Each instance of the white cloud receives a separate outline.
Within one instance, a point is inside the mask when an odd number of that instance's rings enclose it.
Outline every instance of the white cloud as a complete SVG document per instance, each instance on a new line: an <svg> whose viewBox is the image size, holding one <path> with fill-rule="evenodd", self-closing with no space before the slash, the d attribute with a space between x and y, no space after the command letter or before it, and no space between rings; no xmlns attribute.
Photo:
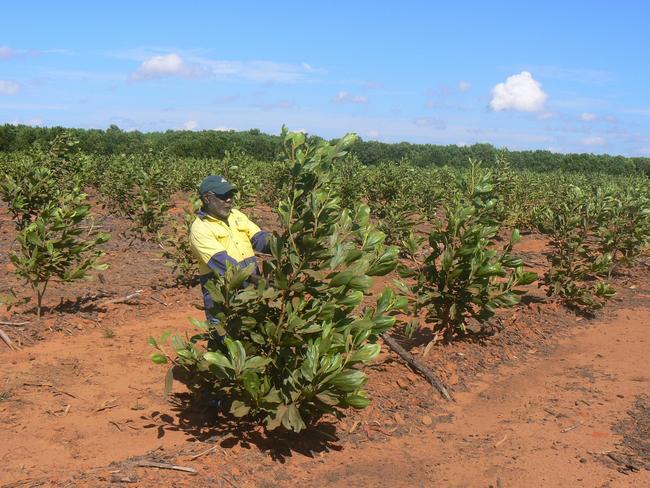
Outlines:
<svg viewBox="0 0 650 488"><path fill-rule="evenodd" d="M364 96L357 95L353 95L346 91L341 91L332 99L336 103L343 103L364 104L368 104L368 98Z"/></svg>
<svg viewBox="0 0 650 488"><path fill-rule="evenodd" d="M9 80L0 80L0 95L14 95L18 93L21 89L21 85L13 81Z"/></svg>
<svg viewBox="0 0 650 488"><path fill-rule="evenodd" d="M0 46L0 59L8 59L12 58L16 56L16 52L12 49L6 46Z"/></svg>
<svg viewBox="0 0 650 488"><path fill-rule="evenodd" d="M459 91L464 93L465 92L469 91L472 87L472 83L470 81L462 80L461 80L458 85L458 87Z"/></svg>
<svg viewBox="0 0 650 488"><path fill-rule="evenodd" d="M39 126L43 126L44 122L42 118L38 117L32 117L34 118L22 119L15 119L11 121L12 126L13 125L25 125L34 127Z"/></svg>
<svg viewBox="0 0 650 488"><path fill-rule="evenodd" d="M529 112L535 112L543 110L546 101L548 96L542 89L541 84L532 77L531 72L523 71L519 74L513 75L507 78L505 82L495 85L492 91L492 99L489 104L492 110L497 112L505 110L511 110Z"/></svg>
<svg viewBox="0 0 650 488"><path fill-rule="evenodd" d="M420 117L413 120L414 124L421 127L432 127L436 129L440 129L441 130L446 128L446 124L444 120L430 117Z"/></svg>
<svg viewBox="0 0 650 488"><path fill-rule="evenodd" d="M189 63L177 54L172 53L166 55L154 56L144 61L136 71L131 74L130 79L134 81L167 77L174 77L193 78L205 76L206 72L204 68L195 64Z"/></svg>
<svg viewBox="0 0 650 488"><path fill-rule="evenodd" d="M232 131L236 131L237 129L229 127L223 126L218 126L211 130L217 131L221 131L225 132Z"/></svg>
<svg viewBox="0 0 650 488"><path fill-rule="evenodd" d="M238 78L267 83L291 83L305 79L309 73L322 72L305 63L297 65L267 61L250 61L246 62L232 61L216 61L201 59L196 61L204 64L210 71L213 76L220 78Z"/></svg>
<svg viewBox="0 0 650 488"><path fill-rule="evenodd" d="M593 121L597 119L597 115L595 113L585 112L580 115L581 120L588 122Z"/></svg>
<svg viewBox="0 0 650 488"><path fill-rule="evenodd" d="M34 117L34 118L27 119L25 122L26 125L33 126L43 126L44 124L44 122L42 118L38 117Z"/></svg>
<svg viewBox="0 0 650 488"><path fill-rule="evenodd" d="M190 131L195 129L199 126L198 125L197 121L193 120L189 120L183 124L183 128L186 130L190 130Z"/></svg>
<svg viewBox="0 0 650 488"><path fill-rule="evenodd" d="M370 130L366 132L366 134L368 138L376 140L379 139L381 135L379 131L375 130Z"/></svg>
<svg viewBox="0 0 650 488"><path fill-rule="evenodd" d="M112 53L117 58L138 60L142 64L130 76L131 81L137 81L149 79L167 77L200 78L209 77L221 79L241 79L265 83L292 83L308 79L316 74L323 74L324 70L316 68L305 62L297 64L281 63L270 61L232 61L211 59L192 52L181 53L178 49L173 53L162 53L158 50L143 49L122 53Z"/></svg>
<svg viewBox="0 0 650 488"><path fill-rule="evenodd" d="M582 138L581 143L586 146L601 146L605 144L606 142L604 138L598 136L595 136L591 137Z"/></svg>

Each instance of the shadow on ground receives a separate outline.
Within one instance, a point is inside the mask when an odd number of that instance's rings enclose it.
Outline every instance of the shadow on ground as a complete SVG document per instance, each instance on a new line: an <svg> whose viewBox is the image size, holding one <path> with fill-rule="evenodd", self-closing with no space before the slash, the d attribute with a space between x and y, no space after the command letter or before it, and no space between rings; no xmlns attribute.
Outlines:
<svg viewBox="0 0 650 488"><path fill-rule="evenodd" d="M289 431L281 427L272 431L267 431L259 423L243 419L221 412L219 408L188 393L178 393L169 399L176 416L153 412L140 418L151 421L144 428L157 428L159 438L164 436L166 431L178 431L185 432L191 440L209 443L217 443L224 449L231 449L238 445L242 448L249 449L253 446L270 455L273 460L283 463L295 453L312 458L322 452L342 450L333 424L322 421L299 434Z"/></svg>

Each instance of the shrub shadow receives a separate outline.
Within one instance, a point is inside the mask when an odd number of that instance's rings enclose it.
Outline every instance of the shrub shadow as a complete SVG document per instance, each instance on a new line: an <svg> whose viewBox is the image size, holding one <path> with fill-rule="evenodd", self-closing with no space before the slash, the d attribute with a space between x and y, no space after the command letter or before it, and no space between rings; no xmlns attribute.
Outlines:
<svg viewBox="0 0 650 488"><path fill-rule="evenodd" d="M312 458L319 453L342 450L334 424L323 421L299 433L288 431L282 427L272 431L265 430L260 422L244 418L237 418L227 413L223 413L219 408L189 393L176 393L169 399L175 416L155 412L142 418L152 421L145 428L158 428L158 437L164 436L165 431L184 432L194 441L216 443L222 448L228 450L238 445L244 449L250 449L254 446L261 451L270 455L273 460L282 463L296 453Z"/></svg>

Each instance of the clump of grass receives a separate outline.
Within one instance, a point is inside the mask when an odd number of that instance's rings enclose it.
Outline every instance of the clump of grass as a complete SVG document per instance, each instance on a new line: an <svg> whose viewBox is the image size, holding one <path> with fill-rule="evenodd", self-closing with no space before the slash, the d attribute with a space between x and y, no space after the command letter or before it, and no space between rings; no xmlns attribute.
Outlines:
<svg viewBox="0 0 650 488"><path fill-rule="evenodd" d="M12 396L13 395L11 391L10 390L6 390L4 391L0 391L0 402L8 401Z"/></svg>
<svg viewBox="0 0 650 488"><path fill-rule="evenodd" d="M109 328L105 328L103 332L103 337L106 339L113 339L116 335L115 331L113 329Z"/></svg>

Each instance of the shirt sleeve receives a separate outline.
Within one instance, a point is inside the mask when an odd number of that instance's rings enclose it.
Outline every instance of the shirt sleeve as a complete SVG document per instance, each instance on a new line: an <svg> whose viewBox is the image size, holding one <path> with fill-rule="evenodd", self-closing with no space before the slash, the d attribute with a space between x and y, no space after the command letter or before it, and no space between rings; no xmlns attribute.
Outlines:
<svg viewBox="0 0 650 488"><path fill-rule="evenodd" d="M269 232L261 230L255 234L251 240L254 249L259 252L266 253L270 254L270 244L269 239L271 235Z"/></svg>
<svg viewBox="0 0 650 488"><path fill-rule="evenodd" d="M237 210L233 210L233 212L236 212L237 224L238 229L244 232L247 236L249 240L252 240L255 235L262 230L244 214Z"/></svg>

